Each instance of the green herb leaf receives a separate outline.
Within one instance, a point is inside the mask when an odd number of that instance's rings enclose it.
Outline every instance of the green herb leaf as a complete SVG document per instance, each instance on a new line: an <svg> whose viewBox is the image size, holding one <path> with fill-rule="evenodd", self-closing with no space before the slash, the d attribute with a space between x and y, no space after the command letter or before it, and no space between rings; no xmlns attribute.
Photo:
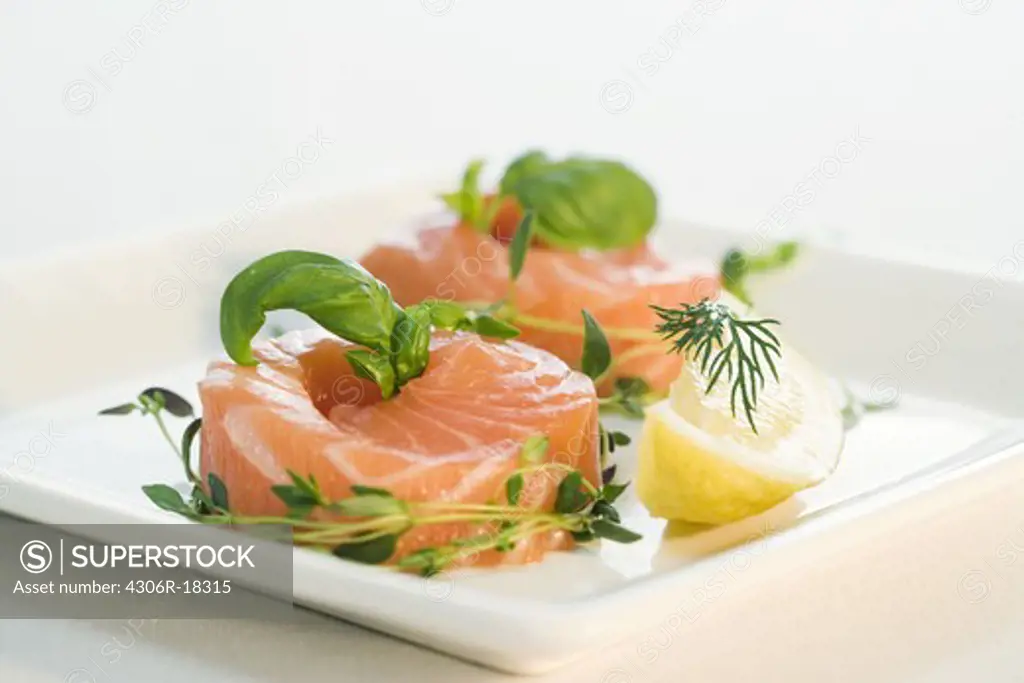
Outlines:
<svg viewBox="0 0 1024 683"><path fill-rule="evenodd" d="M215 473L208 473L208 483L210 491L210 495L213 505L217 508L227 511L229 510L229 502L227 489L223 481Z"/></svg>
<svg viewBox="0 0 1024 683"><path fill-rule="evenodd" d="M593 540L597 537L589 527L571 532L572 538L578 543L585 543Z"/></svg>
<svg viewBox="0 0 1024 683"><path fill-rule="evenodd" d="M341 544L335 547L331 552L337 557L367 564L382 564L392 557L395 551L399 535L393 534L388 534L365 541Z"/></svg>
<svg viewBox="0 0 1024 683"><path fill-rule="evenodd" d="M644 407L655 399L646 381L638 377L620 377L615 380L612 395L601 400L602 409L617 411L631 417L640 418L644 416Z"/></svg>
<svg viewBox="0 0 1024 683"><path fill-rule="evenodd" d="M611 365L612 356L608 341L603 331L595 319L585 309L581 311L584 321L583 352L581 366L584 373L593 380L599 379Z"/></svg>
<svg viewBox="0 0 1024 683"><path fill-rule="evenodd" d="M375 382L380 388L383 400L389 399L396 393L398 384L395 369L388 357L375 352L362 349L348 350L345 355L356 375Z"/></svg>
<svg viewBox="0 0 1024 683"><path fill-rule="evenodd" d="M201 432L202 424L202 418L195 418L185 429L181 438L181 454L186 472L190 479L194 479L191 466L191 449L196 436Z"/></svg>
<svg viewBox="0 0 1024 683"><path fill-rule="evenodd" d="M591 524L591 528L596 536L620 543L628 544L640 540L642 536L611 521L604 519L595 519Z"/></svg>
<svg viewBox="0 0 1024 683"><path fill-rule="evenodd" d="M145 397L155 402L170 414L179 417L192 417L194 413L192 405L185 399L176 393L167 389L159 387L152 387L144 390L140 394L140 400Z"/></svg>
<svg viewBox="0 0 1024 683"><path fill-rule="evenodd" d="M189 517L193 517L194 513L176 489L164 484L155 484L142 487L143 492L156 506L164 510L177 513Z"/></svg>
<svg viewBox="0 0 1024 683"><path fill-rule="evenodd" d="M613 464L602 471L602 484L606 486L610 484L614 479L615 475L617 471L617 465Z"/></svg>
<svg viewBox="0 0 1024 683"><path fill-rule="evenodd" d="M217 514L212 500L202 488L197 484L192 487L190 505L191 509L199 516L207 516Z"/></svg>
<svg viewBox="0 0 1024 683"><path fill-rule="evenodd" d="M299 506L321 506L328 504L313 474L306 478L288 469L287 474L292 482L292 487L285 485L279 485L271 488L287 505L289 501L286 497L291 499ZM291 493L284 493L289 487L294 489Z"/></svg>
<svg viewBox="0 0 1024 683"><path fill-rule="evenodd" d="M752 305L747 286L748 275L766 273L787 267L795 260L799 252L800 244L794 241L787 241L776 244L765 253L752 253L733 248L727 252L720 265L720 271L723 287L747 305Z"/></svg>
<svg viewBox="0 0 1024 683"><path fill-rule="evenodd" d="M522 178L545 169L552 163L544 152L536 150L531 150L516 158L507 166L499 183L499 191L504 196L515 195L518 183Z"/></svg>
<svg viewBox="0 0 1024 683"><path fill-rule="evenodd" d="M532 232L531 227L533 219L533 213L527 212L523 216L509 247L510 281L515 282L518 278L524 265L530 242L532 238Z"/></svg>
<svg viewBox="0 0 1024 683"><path fill-rule="evenodd" d="M611 503L606 500L602 499L595 502L589 513L596 518L602 518L617 523L621 521L620 516L618 512Z"/></svg>
<svg viewBox="0 0 1024 683"><path fill-rule="evenodd" d="M390 339L401 310L394 302L388 289L358 264L319 253L300 251L281 251L257 260L236 276L228 285L221 300L221 338L228 355L239 365L255 365L256 361L252 354L251 342L265 322L267 311L293 309L306 314L329 331L352 342L387 355L391 350Z"/></svg>
<svg viewBox="0 0 1024 683"><path fill-rule="evenodd" d="M276 496L292 511L299 517L304 517L316 507L320 504L317 497L293 485L273 485L271 488L272 493Z"/></svg>
<svg viewBox="0 0 1024 683"><path fill-rule="evenodd" d="M509 339L520 335L520 330L507 322L487 312L478 312L456 302L429 300L408 308L405 313L414 312L427 318L437 329L471 331L481 336L500 339Z"/></svg>
<svg viewBox="0 0 1024 683"><path fill-rule="evenodd" d="M521 332L518 328L488 314L478 314L473 321L473 329L479 336L504 340L517 337Z"/></svg>
<svg viewBox="0 0 1024 683"><path fill-rule="evenodd" d="M549 448L550 441L548 437L543 435L534 435L527 438L522 447L519 458L520 462L525 465L532 465L541 463Z"/></svg>
<svg viewBox="0 0 1024 683"><path fill-rule="evenodd" d="M373 495L389 497L394 497L392 493L386 489L359 485L351 485L350 489L354 495Z"/></svg>
<svg viewBox="0 0 1024 683"><path fill-rule="evenodd" d="M459 215L463 223L482 231L489 229L489 222L485 223L484 218L485 204L483 195L479 187L479 180L484 164L484 160L473 160L468 165L463 175L460 189L455 192L442 195L441 198L448 207Z"/></svg>
<svg viewBox="0 0 1024 683"><path fill-rule="evenodd" d="M408 515L408 507L406 503L391 496L380 495L375 494L362 494L336 501L331 505L331 509L345 515L356 517L369 517L403 515Z"/></svg>
<svg viewBox="0 0 1024 683"><path fill-rule="evenodd" d="M567 250L628 248L641 244L653 228L657 218L657 198L651 186L636 172L618 161L576 157L557 162L544 162L543 157L535 155L519 160L510 167L502 184L504 193L513 194L525 209L534 213L533 230L546 244Z"/></svg>
<svg viewBox="0 0 1024 683"><path fill-rule="evenodd" d="M125 415L130 414L140 407L133 403L126 403L115 406L99 411L98 415Z"/></svg>
<svg viewBox="0 0 1024 683"><path fill-rule="evenodd" d="M523 475L518 473L508 478L506 482L506 495L508 503L513 506L517 505L525 483Z"/></svg>
<svg viewBox="0 0 1024 683"><path fill-rule="evenodd" d="M590 496L580 489L583 479L582 474L578 471L572 471L559 484L556 495L555 512L566 514L580 511L590 500Z"/></svg>
<svg viewBox="0 0 1024 683"><path fill-rule="evenodd" d="M411 315L417 308L426 311L432 324L439 329L450 330L467 329L471 323L469 310L462 304L453 301L433 300L428 300L407 308L406 313Z"/></svg>
<svg viewBox="0 0 1024 683"><path fill-rule="evenodd" d="M430 309L420 306L414 306L399 315L393 331L391 340L392 354L391 361L398 386L411 379L420 375L428 364L432 322Z"/></svg>
<svg viewBox="0 0 1024 683"><path fill-rule="evenodd" d="M600 499L610 503L614 503L628 487L628 484L619 484L605 483L600 492Z"/></svg>
<svg viewBox="0 0 1024 683"><path fill-rule="evenodd" d="M444 563L437 548L423 548L407 555L396 562L399 569L413 569L418 571L423 577L429 577L438 573L443 567Z"/></svg>

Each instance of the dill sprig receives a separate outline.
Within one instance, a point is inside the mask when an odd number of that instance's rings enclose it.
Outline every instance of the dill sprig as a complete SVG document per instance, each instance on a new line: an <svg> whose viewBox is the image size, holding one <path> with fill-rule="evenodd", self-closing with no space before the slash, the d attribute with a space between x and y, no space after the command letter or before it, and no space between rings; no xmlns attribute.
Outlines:
<svg viewBox="0 0 1024 683"><path fill-rule="evenodd" d="M727 305L706 298L696 304L683 304L677 309L650 306L663 321L655 328L664 340L672 342L672 350L698 363L700 370L708 379L705 393L710 393L724 373L731 384L730 405L733 417L737 416L737 403L741 404L746 418L755 434L757 430L753 415L757 407L758 394L765 386L765 366L777 382L779 378L774 357L781 357L781 343L768 326L781 324L773 318L746 320L739 319Z"/></svg>

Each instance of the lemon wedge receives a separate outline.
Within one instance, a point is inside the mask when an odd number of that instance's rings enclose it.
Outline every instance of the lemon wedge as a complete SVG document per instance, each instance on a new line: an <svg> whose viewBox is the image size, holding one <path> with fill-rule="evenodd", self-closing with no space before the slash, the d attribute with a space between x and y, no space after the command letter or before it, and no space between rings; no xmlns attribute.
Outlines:
<svg viewBox="0 0 1024 683"><path fill-rule="evenodd" d="M639 498L655 517L708 524L722 524L762 512L804 489L821 482L833 472L838 463L844 435L840 409L827 378L788 345L783 345L781 359L777 362L779 381L768 375L763 390L759 391L755 415L756 434L740 409L734 418L730 406L730 383L723 376L710 393L704 393L708 381L694 362L688 361L671 387L668 398L648 408L639 447L639 462L636 484Z"/></svg>

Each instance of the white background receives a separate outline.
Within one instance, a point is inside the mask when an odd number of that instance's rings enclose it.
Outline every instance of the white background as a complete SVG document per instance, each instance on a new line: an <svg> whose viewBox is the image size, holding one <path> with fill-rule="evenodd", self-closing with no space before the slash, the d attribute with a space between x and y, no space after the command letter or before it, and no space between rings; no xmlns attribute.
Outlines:
<svg viewBox="0 0 1024 683"><path fill-rule="evenodd" d="M862 0L858 2L715 0L673 2L592 0L413 0L268 3L167 0L163 20L155 2L123 0L94 3L11 0L0 5L0 128L3 258L14 258L92 239L121 237L221 220L233 211L318 129L336 142L281 194L285 202L322 194L353 192L400 177L456 171L471 154L499 159L532 145L623 155L652 176L675 216L750 230L857 131L871 141L854 161L819 186L813 203L799 211L786 226L802 234L915 254L954 253L985 267L1009 250L1022 232L1016 215L1024 150L1024 51L1018 46L1024 6L1011 0Z"/></svg>
<svg viewBox="0 0 1024 683"><path fill-rule="evenodd" d="M0 135L1 261L36 257L96 241L115 241L227 219L317 131L334 142L280 194L284 203L327 194L354 193L401 178L455 174L470 155L500 160L529 146L612 154L627 158L652 177L672 215L750 231L855 134L870 141L835 176L815 185L815 200L790 217L786 230L874 251L968 259L983 272L1024 236L1017 214L1024 158L1024 51L1019 47L1024 5L1012 0L708 1L701 3L627 0L406 0L267 3L165 1L176 8L161 21L150 0L92 3L10 0L0 3ZM652 669L630 665L627 678L609 679L621 666L614 657L585 669L588 681L678 680L680 670L716 677L785 671L786 680L875 679L884 672L898 680L920 670L924 680L965 680L992 671L992 680L1010 680L1020 664L1020 611L1008 588L980 606L963 603L949 589L958 578L927 573L947 550L938 543L904 546L889 586L919 589L884 600L851 592L816 607L802 603L801 586L788 586L760 612L727 604ZM143 637L124 665L96 680L148 680L175 670L193 680L280 680L290 675L370 681L376 673L400 681L434 670L453 680L478 680L478 670L342 624L327 622L301 637L272 630L229 637L213 648L201 634L174 627L160 638ZM121 624L0 623L0 678L18 681L60 681L121 631ZM906 616L843 622L848 606L871 599ZM940 654L923 670L904 661L902 640L908 638ZM780 625L798 603L806 630L825 634L808 644ZM940 624L928 631L917 616L938 594L948 601ZM1009 524L974 544L977 558L1018 531ZM804 667L797 655L823 655ZM856 656L840 647L842 641L857 643ZM877 562L863 571L889 575Z"/></svg>

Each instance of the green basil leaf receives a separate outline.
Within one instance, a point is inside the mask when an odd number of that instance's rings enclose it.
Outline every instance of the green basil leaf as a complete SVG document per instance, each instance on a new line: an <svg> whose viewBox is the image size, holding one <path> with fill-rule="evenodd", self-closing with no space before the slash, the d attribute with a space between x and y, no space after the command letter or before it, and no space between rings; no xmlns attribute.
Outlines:
<svg viewBox="0 0 1024 683"><path fill-rule="evenodd" d="M237 275L229 284L222 297L220 315L222 341L229 356L239 365L256 365L251 349L251 342L265 322L267 311L286 309L296 310L306 314L329 331L352 342L383 353L390 352L390 337L401 310L394 302L388 289L356 263L313 252L297 251L282 251L261 258Z"/></svg>
<svg viewBox="0 0 1024 683"><path fill-rule="evenodd" d="M345 355L356 375L375 382L381 389L382 398L386 400L394 395L397 389L397 380L395 370L389 359L381 354L363 349L349 350Z"/></svg>
<svg viewBox="0 0 1024 683"><path fill-rule="evenodd" d="M499 190L501 195L514 195L516 187L521 179L550 165L551 161L543 151L531 150L513 160L507 167L499 183Z"/></svg>
<svg viewBox="0 0 1024 683"><path fill-rule="evenodd" d="M657 196L648 182L630 168L616 161L577 157L544 165L536 164L515 180L513 193L525 209L534 213L533 230L546 244L569 250L588 248L603 249L626 248L641 244L653 228L657 217Z"/></svg>
<svg viewBox="0 0 1024 683"><path fill-rule="evenodd" d="M584 324L583 351L582 355L581 368L584 373L593 380L600 378L610 366L612 358L609 344L606 336L597 321L584 309L582 313Z"/></svg>
<svg viewBox="0 0 1024 683"><path fill-rule="evenodd" d="M422 373L429 361L429 348L431 337L431 312L428 308L414 306L399 315L391 336L392 357L390 361L394 368L397 384L401 385Z"/></svg>
<svg viewBox="0 0 1024 683"><path fill-rule="evenodd" d="M591 528L596 536L617 542L626 544L635 542L641 539L641 535L605 519L594 519L591 524Z"/></svg>
<svg viewBox="0 0 1024 683"><path fill-rule="evenodd" d="M510 278L512 282L516 281L520 274L524 265L527 253L532 236L532 229L533 213L527 212L523 216L509 247L509 256Z"/></svg>
<svg viewBox="0 0 1024 683"><path fill-rule="evenodd" d="M335 547L331 552L337 557L367 564L380 564L386 562L394 554L398 539L397 535L392 534L374 538L366 541L342 544Z"/></svg>
<svg viewBox="0 0 1024 683"><path fill-rule="evenodd" d="M487 314L478 314L473 321L473 329L479 336L505 340L517 337L521 333L518 328L504 321Z"/></svg>

